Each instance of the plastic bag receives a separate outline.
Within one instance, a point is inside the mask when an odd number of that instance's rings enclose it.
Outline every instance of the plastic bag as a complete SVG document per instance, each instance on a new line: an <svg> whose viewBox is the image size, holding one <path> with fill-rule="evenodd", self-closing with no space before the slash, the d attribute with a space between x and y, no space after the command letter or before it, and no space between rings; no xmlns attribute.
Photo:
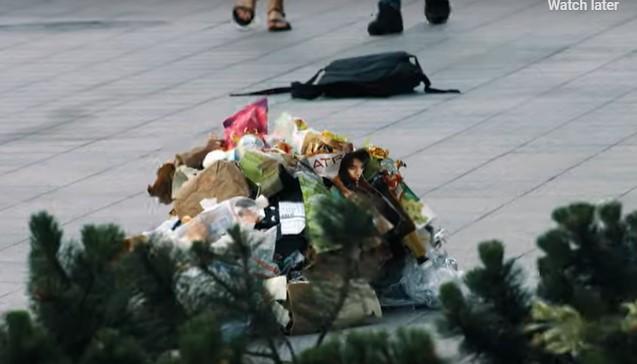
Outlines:
<svg viewBox="0 0 637 364"><path fill-rule="evenodd" d="M424 264L418 264L415 257L408 255L401 273L400 279L383 289L379 294L382 307L421 306L432 308L440 308L439 289L445 282L455 281L461 285L463 272L459 270L456 260L449 256L440 242L431 241L431 238L427 238L428 243L427 254L429 261ZM424 239L432 234L423 228L416 231ZM435 240L444 238L436 237Z"/></svg>
<svg viewBox="0 0 637 364"><path fill-rule="evenodd" d="M265 143L261 137L251 134L247 134L243 136L238 142L235 149L237 159L241 160L246 152L251 151L257 151L261 150L265 147Z"/></svg>
<svg viewBox="0 0 637 364"><path fill-rule="evenodd" d="M263 210L267 205L267 200L264 201L259 199L255 200L244 197L234 197L217 204L215 200L202 200L204 211L188 222L175 230L175 235L179 245L189 248L194 241L202 241L213 242L218 240L225 235L228 229L237 223L252 228L259 220L265 216Z"/></svg>
<svg viewBox="0 0 637 364"><path fill-rule="evenodd" d="M274 255L277 233L277 228L276 226L264 231L252 229L242 224L241 228L242 234L247 238L251 248L250 271L262 277L273 277L281 274L278 266L274 261ZM232 245L236 242L227 234L221 237L216 241L211 244L211 249L215 254L222 255L226 255L232 251Z"/></svg>
<svg viewBox="0 0 637 364"><path fill-rule="evenodd" d="M207 154L202 162L204 169L209 167L210 166L215 162L221 160L233 160L233 159L228 152L221 150L216 150Z"/></svg>
<svg viewBox="0 0 637 364"><path fill-rule="evenodd" d="M281 163L276 154L272 153L267 153L255 150L250 150L245 152L239 163L242 171L245 177L260 187L260 192L269 197L275 195L283 189L283 185L280 176L281 169L280 168Z"/></svg>
<svg viewBox="0 0 637 364"><path fill-rule="evenodd" d="M274 145L280 142L290 143L293 139L293 135L297 129L295 122L296 118L287 113L283 113L274 121L274 126L266 137L266 140L269 145Z"/></svg>
<svg viewBox="0 0 637 364"><path fill-rule="evenodd" d="M268 105L266 97L246 106L242 109L228 118L223 122L224 130L224 137L227 148L234 148L243 135L252 134L262 138L267 132L267 119Z"/></svg>
<svg viewBox="0 0 637 364"><path fill-rule="evenodd" d="M335 178L338 174L340 168L341 162L345 155L345 153L328 153L326 154L318 154L306 157L307 162L312 168L317 175L331 179Z"/></svg>
<svg viewBox="0 0 637 364"><path fill-rule="evenodd" d="M445 283L452 281L460 281L462 273L457 270L457 266L455 260L448 257L436 249L429 252L431 263L421 264L417 264L415 259L410 256L407 259L400 283L409 299L416 305L422 305L431 308L440 308L439 293L440 287Z"/></svg>

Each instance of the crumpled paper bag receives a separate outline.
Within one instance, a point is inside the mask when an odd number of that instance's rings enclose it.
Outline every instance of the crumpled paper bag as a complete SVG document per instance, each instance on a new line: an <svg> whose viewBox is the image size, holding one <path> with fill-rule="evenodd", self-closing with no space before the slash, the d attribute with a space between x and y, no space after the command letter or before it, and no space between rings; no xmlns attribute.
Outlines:
<svg viewBox="0 0 637 364"><path fill-rule="evenodd" d="M273 310L279 322L283 327L286 333L294 335L314 333L319 331L324 323L320 318L325 315L325 305L324 295L336 295L340 287L327 281L319 283L304 281L288 282L287 287L282 279L286 277L276 277L271 284L266 284L266 288L273 300ZM363 280L351 280L350 285L346 299L333 324L332 328L337 329L364 324L382 317L382 311L377 296L369 284ZM287 297L286 301L281 301L282 297Z"/></svg>
<svg viewBox="0 0 637 364"><path fill-rule="evenodd" d="M152 185L148 185L147 190L150 196L157 197L161 203L165 204L169 204L173 201L172 194L172 190L173 178L176 168L174 162L166 162L157 170L156 174L156 178Z"/></svg>
<svg viewBox="0 0 637 364"><path fill-rule="evenodd" d="M193 217L203 211L200 202L204 199L216 198L218 202L221 202L235 196L240 196L249 197L250 193L249 187L245 178L242 172L234 162L224 161L217 161L194 177L186 182L177 192L175 197L174 208L176 214L181 218L185 216Z"/></svg>
<svg viewBox="0 0 637 364"><path fill-rule="evenodd" d="M223 140L217 138L213 135L210 135L206 145L204 146L194 148L189 151L177 154L175 157L175 163L177 166L182 165L197 169L202 169L204 159L208 153L217 150L223 150L225 145Z"/></svg>

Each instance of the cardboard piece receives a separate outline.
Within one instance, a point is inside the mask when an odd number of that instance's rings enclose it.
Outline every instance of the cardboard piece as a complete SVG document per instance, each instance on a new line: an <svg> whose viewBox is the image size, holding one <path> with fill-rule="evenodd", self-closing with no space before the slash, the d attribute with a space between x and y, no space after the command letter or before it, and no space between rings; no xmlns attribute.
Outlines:
<svg viewBox="0 0 637 364"><path fill-rule="evenodd" d="M203 209L200 204L201 200L209 198L215 198L220 202L236 196L248 197L250 194L250 190L243 174L234 162L224 161L217 161L194 177L186 182L177 192L175 197L174 208L177 215L181 218L185 216L193 217L200 213Z"/></svg>

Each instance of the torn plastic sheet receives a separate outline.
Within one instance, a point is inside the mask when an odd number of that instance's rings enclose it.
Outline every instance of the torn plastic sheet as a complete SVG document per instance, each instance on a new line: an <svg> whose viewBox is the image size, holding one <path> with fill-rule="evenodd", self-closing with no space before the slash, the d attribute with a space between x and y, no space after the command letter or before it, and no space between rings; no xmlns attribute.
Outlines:
<svg viewBox="0 0 637 364"><path fill-rule="evenodd" d="M454 281L461 284L463 272L458 270L457 263L454 258L449 258L446 252L441 248L429 248L428 255L430 260L424 264L418 264L415 258L411 256L407 256L400 280L383 290L379 295L379 299L383 307L419 306L436 309L440 307L439 289L445 283Z"/></svg>

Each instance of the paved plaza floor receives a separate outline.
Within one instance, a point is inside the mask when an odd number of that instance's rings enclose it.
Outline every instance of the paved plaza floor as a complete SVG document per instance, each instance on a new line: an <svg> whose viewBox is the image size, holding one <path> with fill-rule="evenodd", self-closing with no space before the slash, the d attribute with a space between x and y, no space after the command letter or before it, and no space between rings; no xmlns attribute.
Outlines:
<svg viewBox="0 0 637 364"><path fill-rule="evenodd" d="M477 263L476 243L493 237L505 241L508 256L520 256L524 266L533 268L537 254L534 238L551 226L550 213L556 205L579 200L593 201L619 197L629 211L637 207L637 1L620 0L618 12L550 12L546 0L453 0L453 14L447 25L432 28L424 23L423 1L406 1L403 5L405 32L399 36L371 38L365 28L376 6L373 0L290 0L286 10L295 30L277 35L265 31L263 4L258 12L260 22L247 31L230 24L231 0L0 0L0 273L0 311L24 306L29 215L46 208L62 222L67 237L76 237L82 224L113 222L132 234L153 228L164 220L170 208L155 202L145 193L158 165L179 152L204 142L209 131L219 131L223 118L253 99L227 97L233 91L275 86L306 79L332 59L390 50L405 50L416 54L436 87L463 89L463 95L413 95L382 99L297 101L284 94L270 99L272 117L284 111L303 117L314 127L348 135L356 143L370 142L389 148L393 156L407 161L406 180L436 211L450 234L449 251L466 268ZM426 322L427 312L391 314L380 326L400 326Z"/></svg>

